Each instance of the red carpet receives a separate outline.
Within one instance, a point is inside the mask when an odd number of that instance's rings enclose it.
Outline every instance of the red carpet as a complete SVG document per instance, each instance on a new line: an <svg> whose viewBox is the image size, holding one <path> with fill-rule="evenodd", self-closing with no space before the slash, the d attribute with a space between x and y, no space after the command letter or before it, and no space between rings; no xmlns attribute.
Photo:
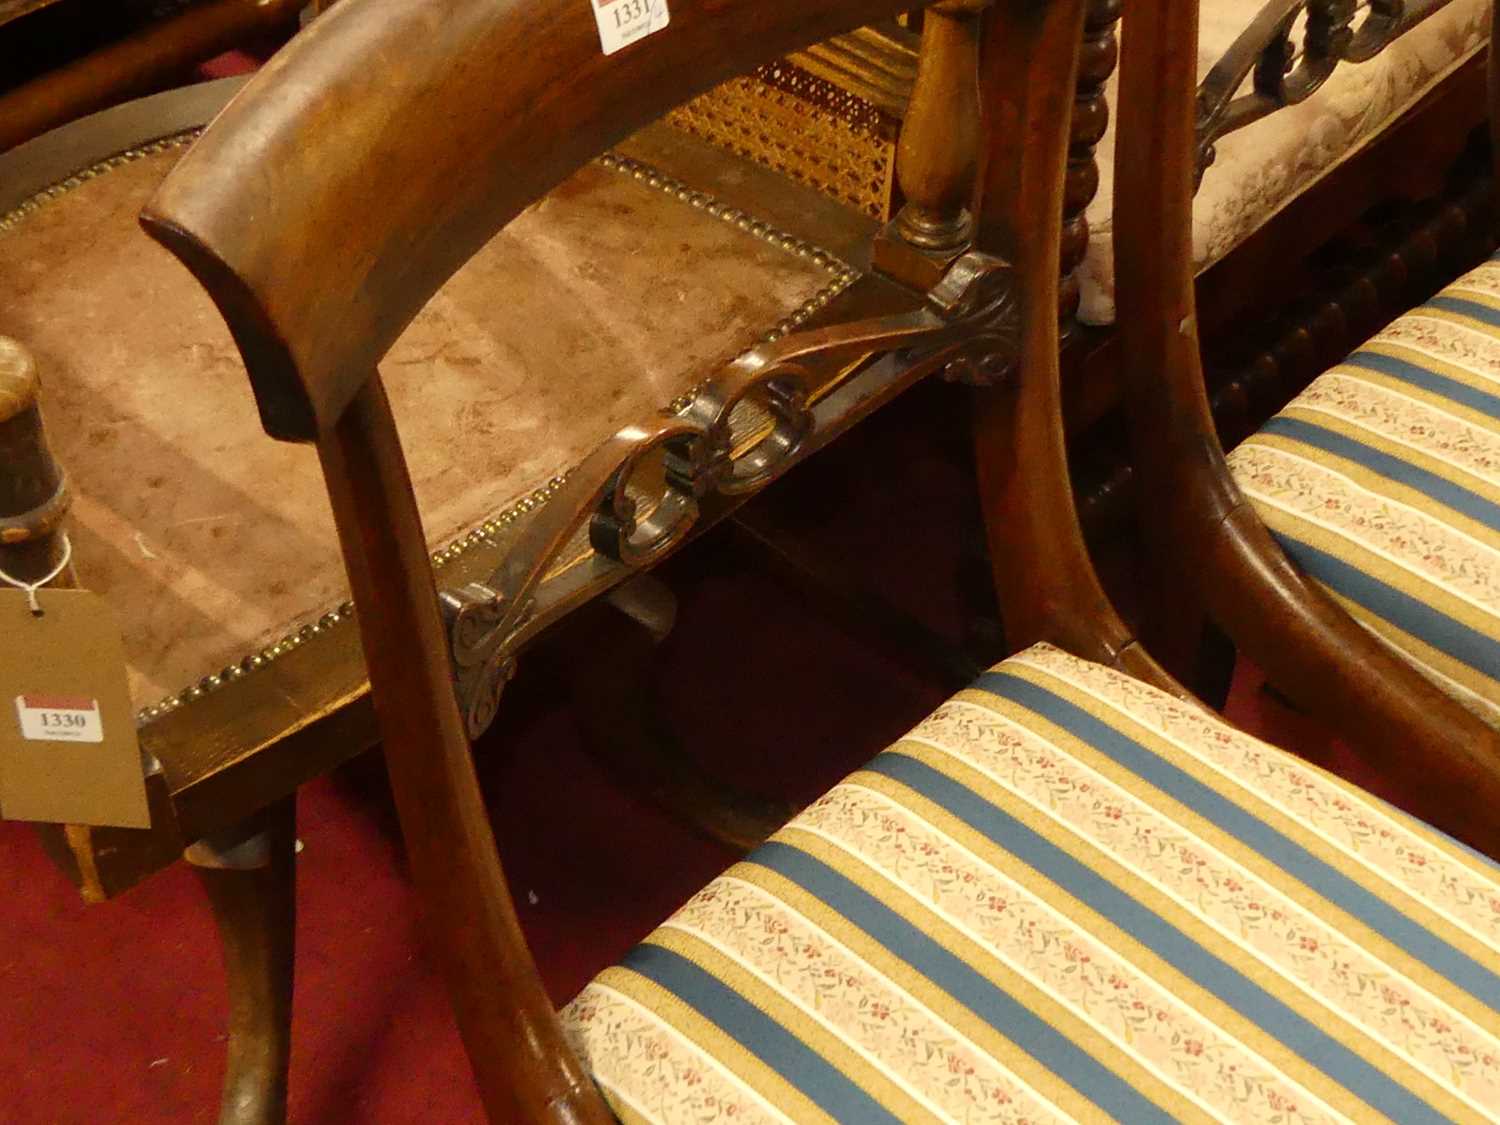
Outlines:
<svg viewBox="0 0 1500 1125"><path fill-rule="evenodd" d="M30 1125L214 1121L221 1073L223 990L212 924L191 872L180 865L112 903L86 908L43 855L26 825L0 823L0 1122ZM298 1123L476 1122L479 1110L446 1003L418 942L414 909L378 757L371 756L305 790L300 804L299 939L291 1116ZM670 564L665 575L682 600L679 627L660 652L671 717L702 756L763 791L808 799L895 737L947 695L944 682L814 615L803 597L771 578L727 535L717 533ZM497 726L477 751L494 821L526 927L554 998L564 1000L733 858L619 789L583 752L571 715L540 662L524 661ZM962 416L960 397L934 387L778 485L777 517L817 531L820 548L835 554L852 579L889 592L909 612L952 634L962 617L954 577L962 566L955 529L971 524L963 467L933 453L933 415ZM1329 738L1260 693L1253 671L1241 669L1230 713L1244 725L1327 761Z"/></svg>

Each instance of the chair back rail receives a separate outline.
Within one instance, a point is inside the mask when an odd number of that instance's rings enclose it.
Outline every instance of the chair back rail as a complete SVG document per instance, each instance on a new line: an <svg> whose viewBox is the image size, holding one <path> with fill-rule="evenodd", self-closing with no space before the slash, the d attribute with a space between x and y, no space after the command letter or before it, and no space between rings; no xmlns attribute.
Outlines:
<svg viewBox="0 0 1500 1125"><path fill-rule="evenodd" d="M152 201L143 217L148 229L192 268L221 307L243 351L265 427L275 437L309 442L330 429L380 358L441 284L517 213L591 158L675 105L733 75L804 44L901 11L898 0L829 0L813 5L784 0L679 0L670 7L670 27L612 56L603 55L591 4L578 0L426 0L354 0L331 8L270 62L229 106Z"/></svg>
<svg viewBox="0 0 1500 1125"><path fill-rule="evenodd" d="M1377 768L1401 790L1408 809L1492 854L1500 843L1500 733L1447 695L1356 623L1289 561L1239 491L1230 474L1211 416L1200 360L1191 253L1192 203L1195 179L1197 5L1179 0L1149 0L1131 9L1123 31L1118 143L1134 156L1117 170L1115 225L1121 353L1137 470L1151 502L1143 506L1143 523L1160 565L1169 569L1180 590L1193 593L1250 656L1305 708L1338 721Z"/></svg>
<svg viewBox="0 0 1500 1125"><path fill-rule="evenodd" d="M240 345L265 428L276 438L317 442L356 606L375 704L413 875L487 1113L495 1121L601 1122L610 1118L585 1070L566 1043L519 926L475 775L425 538L400 444L376 365L412 317L452 273L515 215L609 145L710 85L804 44L892 15L904 5L883 0L672 0L669 28L606 59L588 3L571 0L344 0L301 35L248 84L167 180L142 217L146 229L187 263L217 303Z"/></svg>

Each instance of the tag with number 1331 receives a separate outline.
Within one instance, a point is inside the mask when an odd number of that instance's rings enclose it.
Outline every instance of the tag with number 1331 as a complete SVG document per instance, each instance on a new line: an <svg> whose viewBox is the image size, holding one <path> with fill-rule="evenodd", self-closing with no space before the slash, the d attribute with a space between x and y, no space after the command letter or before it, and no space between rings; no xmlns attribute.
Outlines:
<svg viewBox="0 0 1500 1125"><path fill-rule="evenodd" d="M610 55L637 41L666 27L670 19L667 0L591 0L604 54Z"/></svg>

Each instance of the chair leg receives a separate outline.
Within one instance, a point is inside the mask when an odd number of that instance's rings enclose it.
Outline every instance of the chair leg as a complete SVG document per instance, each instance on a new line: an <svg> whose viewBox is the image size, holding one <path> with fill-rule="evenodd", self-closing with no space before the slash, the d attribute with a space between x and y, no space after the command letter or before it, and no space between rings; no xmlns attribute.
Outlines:
<svg viewBox="0 0 1500 1125"><path fill-rule="evenodd" d="M567 685L588 750L617 780L712 839L743 852L756 847L800 810L792 803L758 796L717 779L689 754L672 729L659 694L656 649L670 631L675 605L669 589L649 575L637 577L606 604L597 603L576 613L544 643L553 673Z"/></svg>
<svg viewBox="0 0 1500 1125"><path fill-rule="evenodd" d="M288 796L230 833L194 844L185 852L210 900L222 944L229 996L229 1032L226 1069L219 1120L220 1125L282 1125L286 1118L288 1069L290 1052L295 930L295 796Z"/></svg>

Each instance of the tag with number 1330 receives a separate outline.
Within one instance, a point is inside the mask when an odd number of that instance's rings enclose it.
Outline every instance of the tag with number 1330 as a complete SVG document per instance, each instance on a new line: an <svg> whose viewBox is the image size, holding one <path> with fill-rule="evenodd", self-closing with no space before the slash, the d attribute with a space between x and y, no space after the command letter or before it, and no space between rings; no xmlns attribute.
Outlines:
<svg viewBox="0 0 1500 1125"><path fill-rule="evenodd" d="M107 604L95 594L84 590L44 588L37 592L39 613L33 612L22 589L0 589L0 759L0 818L101 826L148 827L150 823L143 770L120 633Z"/></svg>

